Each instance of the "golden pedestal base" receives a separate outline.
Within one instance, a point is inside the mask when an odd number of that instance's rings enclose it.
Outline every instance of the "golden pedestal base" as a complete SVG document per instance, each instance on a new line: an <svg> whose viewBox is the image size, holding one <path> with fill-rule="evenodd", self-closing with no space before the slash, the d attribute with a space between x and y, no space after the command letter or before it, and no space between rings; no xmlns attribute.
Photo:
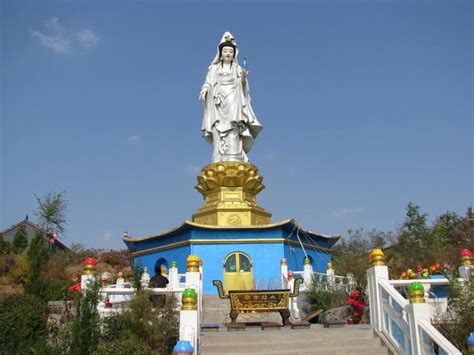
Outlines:
<svg viewBox="0 0 474 355"><path fill-rule="evenodd" d="M204 204L192 215L192 221L200 224L229 227L260 225L269 224L271 219L271 213L266 211L257 204L256 195L265 188L262 183L263 177L259 175L257 167L250 163L238 162L222 162L218 163L212 163L205 166L198 177L198 184L195 188L204 196Z"/></svg>

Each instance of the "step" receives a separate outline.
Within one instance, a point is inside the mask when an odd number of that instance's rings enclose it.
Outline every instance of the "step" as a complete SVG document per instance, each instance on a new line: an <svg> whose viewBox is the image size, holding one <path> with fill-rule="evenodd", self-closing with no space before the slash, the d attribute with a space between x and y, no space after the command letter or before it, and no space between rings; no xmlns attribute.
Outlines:
<svg viewBox="0 0 474 355"><path fill-rule="evenodd" d="M264 348L255 348L254 350L242 352L231 349L226 349L225 354L240 355L256 354L263 355L270 355L274 354L287 355L327 355L388 355L390 354L387 348L380 346L373 347L367 346L354 346L349 348L341 348L319 347L316 349L309 349L301 350L297 347L292 349L282 349L273 351L269 351ZM210 354L217 354L217 352L208 351L207 349L201 349L201 355Z"/></svg>
<svg viewBox="0 0 474 355"><path fill-rule="evenodd" d="M372 328L364 329L350 329L349 327L332 329L318 328L313 328L314 324L310 329L292 329L289 327L283 327L279 333L261 331L260 327L247 327L246 331L238 334L227 332L225 328L221 328L218 332L211 334L203 334L201 338L201 344L219 344L236 343L243 339L248 342L273 341L277 341L288 340L293 341L294 339L303 340L313 340L317 341L321 340L342 338L345 339L359 338L368 339L377 339Z"/></svg>
<svg viewBox="0 0 474 355"><path fill-rule="evenodd" d="M279 331L271 331L271 332L280 334L281 339L277 340L275 338L269 339L263 337L257 341L252 341L243 336L240 341L214 344L205 342L201 343L201 349L205 348L218 353L224 353L228 348L237 349L242 352L251 351L256 348L259 348L267 350L280 350L283 348L306 350L323 347L332 348L350 348L356 346L364 346L375 347L380 346L381 342L379 338L346 338L342 342L340 338L326 339L305 339L291 338L293 339L284 338L281 330Z"/></svg>

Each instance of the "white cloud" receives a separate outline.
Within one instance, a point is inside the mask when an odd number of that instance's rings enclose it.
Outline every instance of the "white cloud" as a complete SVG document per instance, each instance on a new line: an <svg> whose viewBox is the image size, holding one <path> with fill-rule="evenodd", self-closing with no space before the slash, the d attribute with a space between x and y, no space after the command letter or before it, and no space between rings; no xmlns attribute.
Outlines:
<svg viewBox="0 0 474 355"><path fill-rule="evenodd" d="M99 41L99 37L92 31L88 29L83 29L85 30L80 30L77 34L77 38L80 43L83 47L88 49L91 48L95 48L97 45Z"/></svg>
<svg viewBox="0 0 474 355"><path fill-rule="evenodd" d="M114 235L110 232L105 232L107 233L104 233L103 239L106 241L108 241L112 240L113 236Z"/></svg>
<svg viewBox="0 0 474 355"><path fill-rule="evenodd" d="M136 142L140 142L142 140L141 136L135 135L131 135L133 136L129 136L127 140L129 141L127 142L132 142L132 143Z"/></svg>
<svg viewBox="0 0 474 355"><path fill-rule="evenodd" d="M72 51L75 49L92 49L96 47L100 39L91 29L80 29L76 30L64 28L60 23L58 17L52 17L45 22L41 30L36 29L31 31L32 37L37 39L44 47L51 50L56 53L67 53Z"/></svg>
<svg viewBox="0 0 474 355"><path fill-rule="evenodd" d="M361 213L365 211L365 208L361 207L359 208L344 208L337 210L332 210L331 213L332 216L338 218L347 217L345 216Z"/></svg>

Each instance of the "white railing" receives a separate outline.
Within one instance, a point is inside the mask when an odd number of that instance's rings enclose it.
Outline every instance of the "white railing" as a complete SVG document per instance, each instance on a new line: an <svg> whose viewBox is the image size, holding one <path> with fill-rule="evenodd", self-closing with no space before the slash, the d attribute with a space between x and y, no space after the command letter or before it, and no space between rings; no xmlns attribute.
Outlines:
<svg viewBox="0 0 474 355"><path fill-rule="evenodd" d="M101 297L97 308L101 318L110 316L121 312L129 307L129 303L136 291L136 288L127 288L123 287L119 288L114 285L109 285L111 286L102 287L100 291ZM156 288L149 288L148 290L154 294L173 295L176 299L176 310L181 310L181 295L185 288L178 289Z"/></svg>
<svg viewBox="0 0 474 355"><path fill-rule="evenodd" d="M326 273L317 272L313 272L312 265L309 264L304 266L305 270L303 271L288 271L287 264L281 264L281 288L288 288L288 273L292 272L294 277L300 276L304 279L304 283L301 284L300 291L308 291L313 283L324 285L325 288L330 289L344 290L347 294L355 288L355 280L352 275L349 274L345 276L335 275L334 269L327 269Z"/></svg>
<svg viewBox="0 0 474 355"><path fill-rule="evenodd" d="M289 271L286 262L281 262L281 289L290 289L292 293L294 289L294 282L295 278L303 277L304 281L301 285L299 291L303 292L309 290L312 284L315 283L327 289L332 289L343 290L348 293L355 287L355 283L354 278L349 275L343 276L335 275L334 269L328 269L326 273L314 272L311 264L306 264L303 271ZM289 301L289 307L291 315L293 319L299 319L300 315L297 297L291 297Z"/></svg>
<svg viewBox="0 0 474 355"><path fill-rule="evenodd" d="M368 281L368 290L370 309L370 320L377 332L382 333L401 355L427 355L435 354L435 346L440 354L461 355L461 352L444 337L431 323L433 316L433 302L421 303L410 303L396 288L405 288L415 281L422 283L425 290L425 295L430 296L430 287L446 285L450 283L448 279L399 280L388 280L388 268L384 266L373 266L367 271ZM438 299L436 301L446 303L446 300ZM461 283L464 279L459 279Z"/></svg>
<svg viewBox="0 0 474 355"><path fill-rule="evenodd" d="M188 271L184 274L179 274L175 263L169 270L168 278L169 282L166 288L149 288L150 276L145 268L141 277L141 286L155 294L162 294L168 297L173 296L177 298L176 308L180 309L179 338L182 341L189 341L193 348L193 354L199 354L199 338L200 324L202 309L203 275L203 269L200 265L198 271ZM107 317L121 312L129 308L129 303L136 291L129 282L123 282L123 279L116 284L105 286L100 289L100 300L97 308L101 317ZM194 289L197 294L195 309L192 302L190 307L182 307L182 294L186 289ZM81 289L86 290L96 280L95 275L87 273L81 276ZM188 268L188 270L196 270L193 268ZM197 260L195 255L193 261Z"/></svg>

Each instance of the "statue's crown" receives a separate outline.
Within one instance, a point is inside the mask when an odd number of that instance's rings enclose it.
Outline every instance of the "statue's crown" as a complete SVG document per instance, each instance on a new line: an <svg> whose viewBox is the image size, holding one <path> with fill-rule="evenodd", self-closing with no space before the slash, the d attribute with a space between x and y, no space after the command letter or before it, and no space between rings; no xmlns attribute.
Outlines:
<svg viewBox="0 0 474 355"><path fill-rule="evenodd" d="M226 34L224 38L225 39L225 43L226 42L234 43L234 37L230 34Z"/></svg>

